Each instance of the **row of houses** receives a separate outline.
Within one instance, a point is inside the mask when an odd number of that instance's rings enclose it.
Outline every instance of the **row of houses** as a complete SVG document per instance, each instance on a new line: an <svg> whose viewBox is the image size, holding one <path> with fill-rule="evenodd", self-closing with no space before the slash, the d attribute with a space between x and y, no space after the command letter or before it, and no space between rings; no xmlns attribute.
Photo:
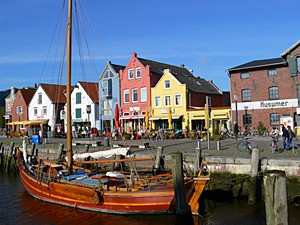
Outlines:
<svg viewBox="0 0 300 225"><path fill-rule="evenodd" d="M208 126L205 122L206 113L205 109L207 104L210 115L210 129L219 128L227 121L237 122L240 127L247 126L251 128L257 128L259 123L263 123L267 127L278 126L282 123L296 127L300 126L300 81L299 77L300 71L300 40L283 52L278 58L254 60L231 68L227 70L230 83L230 92L221 91L213 82L196 76L182 65L176 66L141 58L133 52L127 66L118 65L108 62L100 75L98 83L80 82L73 86L72 97L72 122L75 127L84 126L95 127L101 130L111 131L117 126L123 131L130 131L146 128L154 129L163 128L183 129L186 125L190 129L203 129ZM60 85L42 84L34 88L13 89L9 91L0 91L0 113L3 113L5 120L0 126L3 127L7 124L17 124L24 121L22 125L44 123L50 126L53 131L57 127L64 127L65 123L64 115L65 99L64 95L65 87ZM117 107L119 124L116 124L115 113ZM6 96L5 101L6 109L3 111L3 96Z"/></svg>
<svg viewBox="0 0 300 225"><path fill-rule="evenodd" d="M131 58L127 66L118 65L108 62L99 78L99 82L78 82L72 88L71 100L72 104L72 124L76 130L80 127L96 128L102 131L111 131L118 126L121 131L131 132L147 128L152 129L182 129L187 126L191 129L205 130L205 103L210 111L212 127L219 127L231 118L229 92L223 92L212 82L196 76L182 65L176 66L137 57L137 53L132 53ZM46 126L50 130L65 129L65 108L66 100L65 95L66 87L62 85L48 84L40 84L33 88L11 89L10 94L6 97L5 124L17 128L27 129L33 126ZM119 111L116 121L115 111Z"/></svg>

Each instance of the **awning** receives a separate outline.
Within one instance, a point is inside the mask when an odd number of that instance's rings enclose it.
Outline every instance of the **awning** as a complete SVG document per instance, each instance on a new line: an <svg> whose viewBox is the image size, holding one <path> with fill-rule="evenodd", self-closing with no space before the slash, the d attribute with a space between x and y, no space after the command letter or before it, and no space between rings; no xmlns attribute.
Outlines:
<svg viewBox="0 0 300 225"><path fill-rule="evenodd" d="M122 116L118 119L122 120L135 119L144 119L145 116Z"/></svg>
<svg viewBox="0 0 300 225"><path fill-rule="evenodd" d="M150 118L148 119L150 120L168 120L168 117L152 117ZM173 116L172 114L172 119L178 119L182 116L175 115Z"/></svg>
<svg viewBox="0 0 300 225"><path fill-rule="evenodd" d="M15 121L7 123L5 124L8 125L34 125L47 124L48 122L48 120L32 120L30 121Z"/></svg>
<svg viewBox="0 0 300 225"><path fill-rule="evenodd" d="M23 122L21 121L15 121L11 122L5 124L7 125L23 125Z"/></svg>

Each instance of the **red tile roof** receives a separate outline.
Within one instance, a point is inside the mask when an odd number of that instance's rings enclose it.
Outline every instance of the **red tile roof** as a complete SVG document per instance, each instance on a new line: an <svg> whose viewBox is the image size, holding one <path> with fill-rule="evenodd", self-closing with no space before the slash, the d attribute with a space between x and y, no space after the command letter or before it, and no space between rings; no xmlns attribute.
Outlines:
<svg viewBox="0 0 300 225"><path fill-rule="evenodd" d="M98 83L90 82L80 82L82 81L79 82L80 84L86 92L93 102L94 102L98 103L99 101L99 94Z"/></svg>
<svg viewBox="0 0 300 225"><path fill-rule="evenodd" d="M66 85L47 84L46 84L40 84L40 85L48 96L53 103L66 103L66 95L65 97L64 93L66 90ZM73 87L72 88L73 90Z"/></svg>

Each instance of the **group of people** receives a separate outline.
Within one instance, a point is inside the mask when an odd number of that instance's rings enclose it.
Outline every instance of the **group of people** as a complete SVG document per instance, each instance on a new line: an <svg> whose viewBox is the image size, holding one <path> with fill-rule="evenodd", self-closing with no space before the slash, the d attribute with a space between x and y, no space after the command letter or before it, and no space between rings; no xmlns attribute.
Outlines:
<svg viewBox="0 0 300 225"><path fill-rule="evenodd" d="M284 124L281 124L282 137L283 149L285 151L292 149L294 147L293 144L293 139L295 138L295 134L289 125L286 127L285 128ZM276 152L278 149L279 134L280 135L278 128L277 130L277 127L273 127L271 133L270 133L272 140L272 153L276 153Z"/></svg>

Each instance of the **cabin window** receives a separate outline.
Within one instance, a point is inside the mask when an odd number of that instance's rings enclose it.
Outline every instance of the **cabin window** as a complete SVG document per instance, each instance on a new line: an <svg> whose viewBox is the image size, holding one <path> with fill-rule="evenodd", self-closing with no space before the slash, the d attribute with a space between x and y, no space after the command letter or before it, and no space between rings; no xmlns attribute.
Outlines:
<svg viewBox="0 0 300 225"><path fill-rule="evenodd" d="M136 68L136 76L137 80L139 78L141 78L141 68Z"/></svg>
<svg viewBox="0 0 300 225"><path fill-rule="evenodd" d="M77 92L76 95L76 104L81 104L81 92Z"/></svg>
<svg viewBox="0 0 300 225"><path fill-rule="evenodd" d="M161 97L159 96L155 96L155 107L161 107Z"/></svg>
<svg viewBox="0 0 300 225"><path fill-rule="evenodd" d="M124 103L129 103L129 90L124 90Z"/></svg>
<svg viewBox="0 0 300 225"><path fill-rule="evenodd" d="M269 90L269 98L270 100L274 99L278 99L278 87L274 86L276 87L270 87Z"/></svg>
<svg viewBox="0 0 300 225"><path fill-rule="evenodd" d="M132 89L132 102L138 102L138 89Z"/></svg>
<svg viewBox="0 0 300 225"><path fill-rule="evenodd" d="M141 88L141 102L146 102L147 100L147 88L145 87L143 88Z"/></svg>

